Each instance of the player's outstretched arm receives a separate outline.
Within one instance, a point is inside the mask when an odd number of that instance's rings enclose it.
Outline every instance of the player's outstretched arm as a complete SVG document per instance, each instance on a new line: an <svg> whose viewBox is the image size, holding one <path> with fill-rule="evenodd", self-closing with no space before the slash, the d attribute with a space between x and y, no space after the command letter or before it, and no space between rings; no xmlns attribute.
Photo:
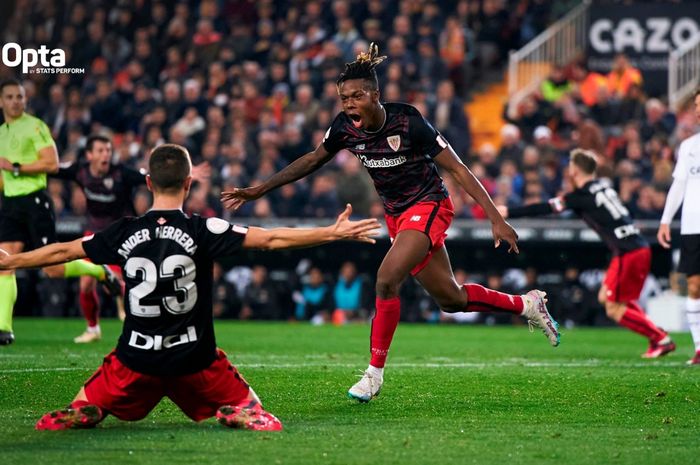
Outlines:
<svg viewBox="0 0 700 465"><path fill-rule="evenodd" d="M70 242L61 242L52 244L27 252L11 255L0 248L0 269L5 270L23 268L33 268L65 263L74 260L87 257L82 245L83 239L80 238Z"/></svg>
<svg viewBox="0 0 700 465"><path fill-rule="evenodd" d="M504 206L498 206L497 208L502 215L506 218L516 218L537 216L548 215L554 213L560 213L566 209L566 203L562 197L556 197L545 202L537 203L511 208Z"/></svg>
<svg viewBox="0 0 700 465"><path fill-rule="evenodd" d="M335 223L326 227L310 228L280 228L266 229L253 227L249 228L243 243L243 248L250 248L270 250L309 247L339 240L350 240L375 244L374 236L378 235L381 224L375 219L366 219L352 222L349 218L353 208L348 204L345 209L338 217Z"/></svg>
<svg viewBox="0 0 700 465"><path fill-rule="evenodd" d="M229 210L236 210L242 206L245 202L258 199L271 190L281 186L295 181L317 170L332 158L334 154L327 152L321 143L315 150L302 156L271 177L261 184L257 186L242 188L234 188L233 190L222 192L221 199L225 208Z"/></svg>
<svg viewBox="0 0 700 465"><path fill-rule="evenodd" d="M438 166L450 173L459 184L483 209L492 223L492 231L495 247L500 246L501 240L505 240L509 245L509 252L519 253L517 242L518 236L514 229L507 223L494 204L490 196L478 179L473 174L462 162L449 145L439 153L434 159Z"/></svg>
<svg viewBox="0 0 700 465"><path fill-rule="evenodd" d="M667 195L664 209L657 234L657 239L662 247L669 249L671 246L671 237L670 224L683 201L686 188L686 178L675 178Z"/></svg>

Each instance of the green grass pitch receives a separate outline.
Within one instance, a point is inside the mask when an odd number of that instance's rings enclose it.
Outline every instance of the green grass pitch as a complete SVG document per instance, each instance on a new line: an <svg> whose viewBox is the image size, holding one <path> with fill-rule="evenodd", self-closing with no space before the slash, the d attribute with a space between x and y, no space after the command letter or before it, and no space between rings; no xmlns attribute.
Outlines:
<svg viewBox="0 0 700 465"><path fill-rule="evenodd" d="M402 464L652 464L675 465L698 463L700 452L700 369L684 366L692 351L689 334L675 334L679 349L664 359L649 362L638 357L645 348L643 339L622 329L579 329L564 331L560 348L551 348L540 333L529 333L526 327L495 327L400 325L391 350L382 394L369 404L357 404L344 395L367 362L369 326L363 325L314 327L304 324L216 323L218 342L261 397L266 408L280 417L286 429L280 433L262 433L225 429L212 420L194 424L169 401L163 401L145 420L128 424L110 417L95 429L37 433L32 427L43 413L66 405L116 341L120 326L114 321L103 321L103 342L86 346L73 345L72 338L84 328L80 320L19 319L15 322L16 344L0 348L0 461L4 464L62 463L83 464Z"/></svg>

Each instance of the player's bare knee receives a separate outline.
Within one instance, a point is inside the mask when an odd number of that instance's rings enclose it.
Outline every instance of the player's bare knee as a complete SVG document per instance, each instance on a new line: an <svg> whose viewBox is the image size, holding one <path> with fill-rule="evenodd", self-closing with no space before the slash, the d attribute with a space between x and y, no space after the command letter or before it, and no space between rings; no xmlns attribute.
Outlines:
<svg viewBox="0 0 700 465"><path fill-rule="evenodd" d="M399 291L401 283L394 280L388 279L383 279L378 277L376 283L376 293L379 298L383 299L387 299L395 297L399 295Z"/></svg>
<svg viewBox="0 0 700 465"><path fill-rule="evenodd" d="M606 315L611 319L617 322L621 319L626 307L624 303L608 301L605 304Z"/></svg>
<svg viewBox="0 0 700 465"><path fill-rule="evenodd" d="M465 311L466 305L462 305L462 304L456 301L452 300L447 302L438 302L438 304L443 311L447 313L452 313Z"/></svg>
<svg viewBox="0 0 700 465"><path fill-rule="evenodd" d="M455 292L439 296L434 296L436 302L443 311L449 313L461 312L465 311L467 303L466 293Z"/></svg>
<svg viewBox="0 0 700 465"><path fill-rule="evenodd" d="M64 269L62 265L57 265L59 266L50 266L43 268L43 272L50 278L63 278L64 276Z"/></svg>
<svg viewBox="0 0 700 465"><path fill-rule="evenodd" d="M89 276L81 276L80 279L79 284L80 292L90 292L96 289L96 280L93 278Z"/></svg>
<svg viewBox="0 0 700 465"><path fill-rule="evenodd" d="M700 275L694 275L688 279L687 285L688 289L688 296L692 299L700 299Z"/></svg>

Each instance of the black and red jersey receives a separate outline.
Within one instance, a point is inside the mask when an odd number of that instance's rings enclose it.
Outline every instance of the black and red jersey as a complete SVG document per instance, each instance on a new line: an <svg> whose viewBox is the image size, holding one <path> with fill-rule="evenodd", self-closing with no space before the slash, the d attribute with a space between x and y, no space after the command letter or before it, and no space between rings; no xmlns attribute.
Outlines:
<svg viewBox="0 0 700 465"><path fill-rule="evenodd" d="M359 158L370 174L387 214L394 216L399 214L418 202L427 201L439 201L449 196L433 158L449 145L440 133L429 124L415 107L401 103L385 103L386 119L379 131L371 132L355 127L349 117L343 112L338 114L324 137L323 144L326 151L333 154L343 149L347 149Z"/></svg>
<svg viewBox="0 0 700 465"><path fill-rule="evenodd" d="M581 187L561 197L554 198L545 203L509 209L509 217L512 218L559 212L570 209L584 220L601 238L615 256L644 247L648 247L648 243L634 224L627 209L621 202L617 193L611 185L608 179L603 178L590 181Z"/></svg>
<svg viewBox="0 0 700 465"><path fill-rule="evenodd" d="M155 375L181 375L197 372L209 366L216 359L216 346L213 327L212 306L212 277L213 259L233 255L241 249L248 228L232 225L219 218L203 218L196 215L189 217L180 210L153 210L140 217L123 217L103 231L84 238L83 247L88 257L96 264L119 264L122 268L126 287L125 298L126 319L116 349L116 355L123 364L137 372Z"/></svg>
<svg viewBox="0 0 700 465"><path fill-rule="evenodd" d="M145 184L145 173L120 165L111 165L107 174L101 177L93 176L90 172L88 163L73 163L69 165L60 167L58 173L52 176L62 179L75 181L81 188L86 196L87 208L88 229L92 231L99 231L125 215L133 215L132 193L135 187Z"/></svg>

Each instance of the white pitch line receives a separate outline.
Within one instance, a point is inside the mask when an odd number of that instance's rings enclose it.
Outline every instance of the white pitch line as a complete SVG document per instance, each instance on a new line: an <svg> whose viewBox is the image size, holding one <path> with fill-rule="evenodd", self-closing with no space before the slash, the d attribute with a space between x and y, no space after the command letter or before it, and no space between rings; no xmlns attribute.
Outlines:
<svg viewBox="0 0 700 465"><path fill-rule="evenodd" d="M585 362L507 362L483 363L392 363L388 364L388 368L458 368L473 369L496 368L518 367L535 368L580 368L592 367L636 368L655 367L676 367L686 365L682 362L616 363L608 363L596 361L587 361ZM303 368L314 367L351 368L359 366L355 363L325 363L320 362L316 363L234 363L237 367L244 368Z"/></svg>
<svg viewBox="0 0 700 465"><path fill-rule="evenodd" d="M394 363L389 365L390 368L407 369L419 368L450 369L475 369L524 367L525 368L601 368L605 367L620 368L645 368L652 367L656 368L663 367L674 368L684 366L684 362L663 362L609 363L593 360L578 362L518 362L514 361L486 363ZM354 363L337 363L307 362L305 363L233 363L237 368L286 369L300 369L317 367L332 368L355 368L362 364ZM0 374L42 372L79 371L93 370L97 367L48 367L46 368L24 368L0 370Z"/></svg>
<svg viewBox="0 0 700 465"><path fill-rule="evenodd" d="M0 374L11 373L19 373L42 372L52 372L73 371L90 370L90 368L72 367L49 367L45 368L34 368L12 369L8 369L0 370Z"/></svg>

